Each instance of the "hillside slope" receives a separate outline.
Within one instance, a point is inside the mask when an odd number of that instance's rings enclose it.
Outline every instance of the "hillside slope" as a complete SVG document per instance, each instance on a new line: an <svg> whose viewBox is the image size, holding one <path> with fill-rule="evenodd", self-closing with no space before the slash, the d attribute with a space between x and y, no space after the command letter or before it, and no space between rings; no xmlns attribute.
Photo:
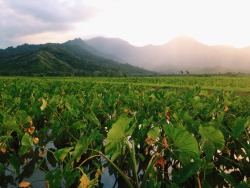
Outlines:
<svg viewBox="0 0 250 188"><path fill-rule="evenodd" d="M113 60L107 59L108 55L102 53L90 46L80 39L76 39L60 44L54 44L50 43L41 45L30 45L26 44L19 46L15 48L11 47L4 50L0 50L0 75L38 75L61 76L91 76L93 75L106 76L139 75L153 74L152 72L136 67L132 66L128 64L122 64L117 62Z"/></svg>

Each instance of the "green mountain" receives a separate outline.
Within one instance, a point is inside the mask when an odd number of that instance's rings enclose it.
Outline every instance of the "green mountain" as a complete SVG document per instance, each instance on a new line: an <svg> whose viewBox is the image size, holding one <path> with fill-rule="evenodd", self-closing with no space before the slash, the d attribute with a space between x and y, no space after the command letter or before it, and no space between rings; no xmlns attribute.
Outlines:
<svg viewBox="0 0 250 188"><path fill-rule="evenodd" d="M154 73L128 64L121 64L116 61L109 59L109 55L101 53L94 48L88 45L80 39L75 39L61 44L51 43L46 44L34 45L25 44L15 47L17 48L10 47L4 50L0 50L0 75L10 75L33 76L91 76L95 75L102 76L112 76L135 75L148 75Z"/></svg>

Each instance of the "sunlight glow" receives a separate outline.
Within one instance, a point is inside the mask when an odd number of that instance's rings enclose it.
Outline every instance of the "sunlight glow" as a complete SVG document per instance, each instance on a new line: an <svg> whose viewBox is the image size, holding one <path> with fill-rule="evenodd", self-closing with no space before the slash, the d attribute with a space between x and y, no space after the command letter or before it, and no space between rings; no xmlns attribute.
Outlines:
<svg viewBox="0 0 250 188"><path fill-rule="evenodd" d="M187 35L207 44L220 44L233 45L237 47L242 47L250 44L250 39L249 35L250 31L247 21L250 16L247 6L250 2L241 0L239 1L229 1L223 0L217 1L213 0L209 1L192 0L186 1L177 0L173 1L166 0L148 1L139 0L135 1L129 0L111 1L111 0L99 7L102 11L99 15L92 19L88 22L79 24L78 29L84 33L88 33L110 37L118 37L127 40L136 45L145 45L150 43L155 44L162 44L179 35Z"/></svg>

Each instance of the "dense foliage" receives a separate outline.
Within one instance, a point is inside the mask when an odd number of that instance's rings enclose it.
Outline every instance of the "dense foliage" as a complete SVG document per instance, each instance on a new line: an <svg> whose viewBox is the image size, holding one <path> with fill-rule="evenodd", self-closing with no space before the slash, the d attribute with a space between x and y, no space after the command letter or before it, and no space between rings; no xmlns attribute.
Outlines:
<svg viewBox="0 0 250 188"><path fill-rule="evenodd" d="M128 64L122 64L104 57L100 54L93 49L92 49L80 39L76 39L62 44L55 44L51 43L42 45L30 45L26 44L16 47L17 48L10 47L4 50L0 50L0 75L10 75L33 76L94 76L92 75L101 76L113 76L136 75L142 75L153 74L152 72L136 67L132 66Z"/></svg>
<svg viewBox="0 0 250 188"><path fill-rule="evenodd" d="M157 78L136 78L140 84L126 83L112 84L110 79L103 80L99 79L55 79L1 78L0 86L0 186L15 185L29 183L34 187L38 184L46 184L52 187L90 187L96 185L100 187L105 186L104 176L111 175L109 180L120 187L223 187L248 187L250 182L250 165L249 161L250 153L249 133L250 129L250 102L249 93L241 93L219 90L206 90L196 84L193 88L182 87L177 81L180 87L153 87L145 84L153 81ZM165 82L172 80L171 85L176 84L173 78L165 78ZM44 174L38 179L33 179L36 173ZM119 82L114 78L115 83Z"/></svg>

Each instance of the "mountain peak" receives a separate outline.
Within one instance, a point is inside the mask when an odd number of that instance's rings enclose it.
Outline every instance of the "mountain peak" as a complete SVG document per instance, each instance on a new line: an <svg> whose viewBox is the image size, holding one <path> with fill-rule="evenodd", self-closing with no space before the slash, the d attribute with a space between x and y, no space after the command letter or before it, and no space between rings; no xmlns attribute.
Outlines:
<svg viewBox="0 0 250 188"><path fill-rule="evenodd" d="M179 36L169 41L168 43L175 44L188 44L186 43L191 44L196 44L200 43L201 45L201 43L194 39L194 38L186 36Z"/></svg>
<svg viewBox="0 0 250 188"><path fill-rule="evenodd" d="M80 45L85 44L85 42L80 38L75 38L75 39L67 41L68 42L64 42L67 44Z"/></svg>
<svg viewBox="0 0 250 188"><path fill-rule="evenodd" d="M250 64L249 63L250 58L248 49L240 50L223 46L210 46L200 42L191 37L185 36L179 36L162 45L149 45L141 47L136 47L121 39L107 38L94 38L85 42L89 45L104 53L113 55L133 65L146 68L147 69L167 73L178 73L182 68L190 71L193 73L216 73L220 72L223 73L229 70L239 72L249 73ZM217 69L219 66L224 68Z"/></svg>
<svg viewBox="0 0 250 188"><path fill-rule="evenodd" d="M35 45L24 45L20 47L0 51L0 75L30 75L69 76L73 75L78 76L92 76L96 75L105 76L121 76L125 74L132 75L139 75L152 74L152 72L136 67L126 64L122 64L110 59L103 57L102 54L97 52L97 50L89 46L80 38L77 38L61 44L54 43ZM95 55L98 53L100 55Z"/></svg>

